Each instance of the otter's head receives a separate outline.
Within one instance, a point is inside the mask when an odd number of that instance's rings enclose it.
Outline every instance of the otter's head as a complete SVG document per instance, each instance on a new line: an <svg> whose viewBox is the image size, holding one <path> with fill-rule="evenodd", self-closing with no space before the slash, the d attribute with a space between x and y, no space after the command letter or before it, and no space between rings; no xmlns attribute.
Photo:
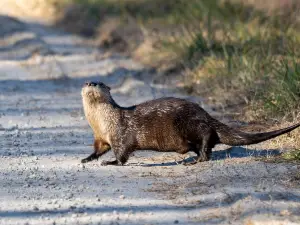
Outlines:
<svg viewBox="0 0 300 225"><path fill-rule="evenodd" d="M86 82L83 88L81 93L83 98L91 102L109 102L111 98L110 89L111 88L101 82Z"/></svg>

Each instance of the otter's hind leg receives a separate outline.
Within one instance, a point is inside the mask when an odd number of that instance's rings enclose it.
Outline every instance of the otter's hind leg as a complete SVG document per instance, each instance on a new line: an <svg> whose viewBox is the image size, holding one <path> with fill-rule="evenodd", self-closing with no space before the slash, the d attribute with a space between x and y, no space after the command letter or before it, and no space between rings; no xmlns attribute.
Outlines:
<svg viewBox="0 0 300 225"><path fill-rule="evenodd" d="M124 165L127 161L131 152L133 152L130 149L122 146L122 147L117 146L113 146L113 150L116 158L116 160L110 161L104 161L100 164L103 165L116 165L120 166Z"/></svg>
<svg viewBox="0 0 300 225"><path fill-rule="evenodd" d="M202 144L200 148L194 149L190 151L192 151L196 153L197 155L197 157L195 161L191 162L185 162L184 160L183 165L193 165L199 162L209 161L211 157L212 152L212 148L209 148Z"/></svg>
<svg viewBox="0 0 300 225"><path fill-rule="evenodd" d="M97 159L111 149L111 147L110 145L105 143L100 140L96 140L95 138L94 145L94 152L89 156L88 157L81 160L81 163L86 163L91 161Z"/></svg>
<svg viewBox="0 0 300 225"><path fill-rule="evenodd" d="M213 146L214 148L213 140L214 136L214 132L212 131L204 134L202 138L202 143L199 149L199 154L197 160L197 162L201 162L208 161L211 159L212 151Z"/></svg>
<svg viewBox="0 0 300 225"><path fill-rule="evenodd" d="M203 126L201 128L201 131L198 133L199 135L196 140L193 140L197 143L198 143L196 148L191 149L191 151L193 151L197 154L197 158L195 162L187 163L184 164L186 165L192 165L197 163L198 162L210 161L212 153L212 148L214 147L215 143L215 134L213 130L211 128L207 127L205 130Z"/></svg>

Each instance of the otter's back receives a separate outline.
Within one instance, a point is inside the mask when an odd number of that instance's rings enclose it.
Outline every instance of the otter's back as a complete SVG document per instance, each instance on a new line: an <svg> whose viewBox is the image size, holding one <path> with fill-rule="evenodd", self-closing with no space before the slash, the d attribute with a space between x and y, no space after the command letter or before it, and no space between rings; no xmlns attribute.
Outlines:
<svg viewBox="0 0 300 225"><path fill-rule="evenodd" d="M146 148L164 151L172 151L187 142L184 134L187 133L185 122L192 121L196 117L202 117L207 119L208 114L198 105L183 99L174 98L170 97L171 98L163 98L145 102L136 106L132 115L133 126L136 133L138 144L141 148Z"/></svg>

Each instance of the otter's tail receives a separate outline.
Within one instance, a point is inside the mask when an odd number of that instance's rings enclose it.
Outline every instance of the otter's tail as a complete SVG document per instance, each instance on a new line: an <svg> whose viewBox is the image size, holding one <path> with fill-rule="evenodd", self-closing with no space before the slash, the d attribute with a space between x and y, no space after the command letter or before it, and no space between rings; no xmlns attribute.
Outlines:
<svg viewBox="0 0 300 225"><path fill-rule="evenodd" d="M291 131L300 126L300 122L292 126L278 130L269 132L261 133L247 133L239 131L229 127L226 125L219 122L219 123L214 125L216 131L219 138L220 142L221 143L233 146L254 144L271 139L278 136L286 133Z"/></svg>

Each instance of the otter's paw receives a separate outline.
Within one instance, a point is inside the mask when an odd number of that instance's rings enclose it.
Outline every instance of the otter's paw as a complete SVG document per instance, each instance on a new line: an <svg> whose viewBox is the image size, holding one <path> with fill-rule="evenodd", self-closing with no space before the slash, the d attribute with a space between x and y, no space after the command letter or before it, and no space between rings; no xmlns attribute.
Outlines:
<svg viewBox="0 0 300 225"><path fill-rule="evenodd" d="M86 163L90 161L88 158L85 158L81 160L81 163Z"/></svg>
<svg viewBox="0 0 300 225"><path fill-rule="evenodd" d="M117 160L113 160L115 161L102 161L101 165L103 166L112 165L119 165Z"/></svg>
<svg viewBox="0 0 300 225"><path fill-rule="evenodd" d="M189 162L184 161L183 160L182 165L187 166L189 166L197 164L197 161Z"/></svg>

